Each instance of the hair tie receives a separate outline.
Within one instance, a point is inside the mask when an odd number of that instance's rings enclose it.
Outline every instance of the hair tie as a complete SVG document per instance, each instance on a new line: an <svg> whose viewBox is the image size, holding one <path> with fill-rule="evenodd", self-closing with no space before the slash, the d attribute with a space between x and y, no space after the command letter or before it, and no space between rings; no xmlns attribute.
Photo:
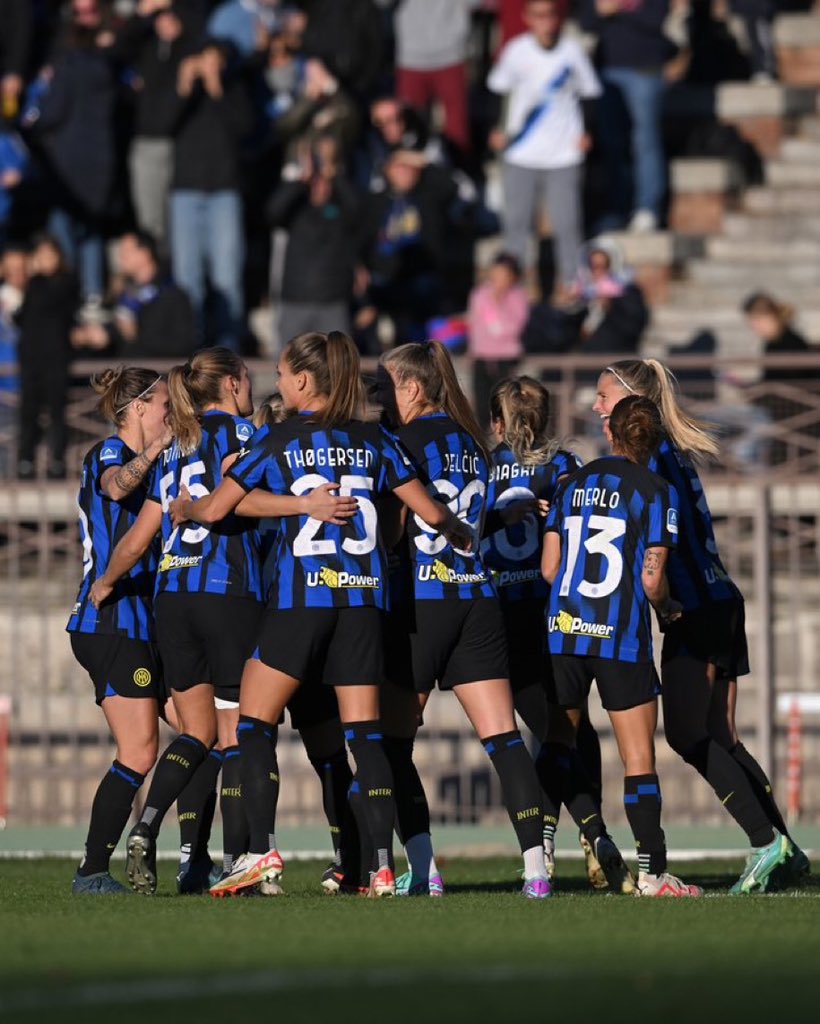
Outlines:
<svg viewBox="0 0 820 1024"><path fill-rule="evenodd" d="M192 366L190 362L186 362L182 368L182 374L185 380L189 379L193 371Z"/></svg>
<svg viewBox="0 0 820 1024"><path fill-rule="evenodd" d="M150 391L162 380L162 375L158 374L155 380L136 396L128 401L125 405L118 409L113 410L116 417L127 409L133 402L141 399L147 396Z"/></svg>
<svg viewBox="0 0 820 1024"><path fill-rule="evenodd" d="M605 372L607 372L614 376L627 391L634 395L638 395L639 393L611 366L605 367Z"/></svg>

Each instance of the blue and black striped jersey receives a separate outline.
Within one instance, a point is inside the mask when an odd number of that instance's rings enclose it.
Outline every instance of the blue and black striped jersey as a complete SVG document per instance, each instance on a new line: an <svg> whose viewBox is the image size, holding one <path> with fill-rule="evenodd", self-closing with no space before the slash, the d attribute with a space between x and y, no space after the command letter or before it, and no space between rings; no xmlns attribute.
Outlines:
<svg viewBox="0 0 820 1024"><path fill-rule="evenodd" d="M541 554L544 520L537 512L531 512L520 522L513 525L493 524L500 526L483 539L481 549L484 562L491 570L502 603L530 600L545 600L550 590L541 573ZM487 510L488 517L509 505L523 500L542 499L552 503L559 480L579 468L582 462L572 453L559 449L548 463L528 466L520 464L507 444L501 442L492 454Z"/></svg>
<svg viewBox="0 0 820 1024"><path fill-rule="evenodd" d="M666 438L650 461L649 467L674 487L680 497L678 546L670 555L667 571L671 595L682 604L685 610L692 610L714 602L741 598L741 593L728 574L719 556L711 515L701 481L691 460Z"/></svg>
<svg viewBox="0 0 820 1024"><path fill-rule="evenodd" d="M113 593L98 611L89 600L89 591L96 579L104 573L114 548L135 521L146 497L146 487L142 485L121 501L110 500L101 490L101 477L108 468L125 465L135 457L135 453L116 435L99 442L90 450L84 459L78 500L81 544L83 551L83 579L67 627L67 631L122 636L132 639L150 640L153 636L152 601L160 542L155 542L130 572L116 583Z"/></svg>
<svg viewBox="0 0 820 1024"><path fill-rule="evenodd" d="M248 491L259 487L280 495L303 495L328 482L339 483L339 494L356 496L360 510L342 526L324 523L307 516L281 517L275 540L275 564L268 604L275 609L386 606L386 556L374 500L375 496L398 487L416 478L415 468L379 424L354 421L331 428L323 428L309 415L300 415L270 427L263 441L255 445L232 467L228 475Z"/></svg>
<svg viewBox="0 0 820 1024"><path fill-rule="evenodd" d="M654 473L619 456L607 456L579 469L560 485L546 522L546 531L557 532L561 541L561 564L550 592L547 627L550 653L597 657L633 663L652 660L650 608L641 580L645 549L655 546L674 547L678 536L677 496L673 487Z"/></svg>
<svg viewBox="0 0 820 1024"><path fill-rule="evenodd" d="M476 550L470 554L453 548L441 534L435 532L417 516L408 514L405 558L412 568L415 600L472 599L496 594L489 570L485 567L478 544L484 521L489 480L489 467L485 457L475 440L443 412L419 417L396 431L397 439L409 453L418 469L419 477L431 495L447 504L451 511L472 528L476 537Z"/></svg>
<svg viewBox="0 0 820 1024"><path fill-rule="evenodd" d="M195 500L212 492L222 481L222 461L229 456L240 453L250 442L254 431L253 424L245 419L219 411L209 411L202 416L202 439L196 451L184 456L175 442L166 452L154 471L149 497L162 506L162 551L158 566L156 592L220 594L263 600L259 534L256 520L231 514L210 526L190 523L174 528L167 510L184 484Z"/></svg>

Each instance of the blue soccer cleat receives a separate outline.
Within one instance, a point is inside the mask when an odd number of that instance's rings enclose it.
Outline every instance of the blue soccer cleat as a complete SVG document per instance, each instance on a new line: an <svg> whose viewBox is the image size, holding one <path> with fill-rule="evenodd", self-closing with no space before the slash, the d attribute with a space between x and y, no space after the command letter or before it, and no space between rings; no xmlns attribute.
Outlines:
<svg viewBox="0 0 820 1024"><path fill-rule="evenodd" d="M113 878L109 872L101 872L86 876L75 875L72 884L72 894L77 895L106 896L131 894L129 889Z"/></svg>

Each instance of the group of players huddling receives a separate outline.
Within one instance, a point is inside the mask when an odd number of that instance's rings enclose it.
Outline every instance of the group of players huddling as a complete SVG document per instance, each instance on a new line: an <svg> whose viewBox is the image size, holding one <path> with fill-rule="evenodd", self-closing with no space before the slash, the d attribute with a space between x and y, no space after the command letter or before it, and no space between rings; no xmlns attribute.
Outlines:
<svg viewBox="0 0 820 1024"><path fill-rule="evenodd" d="M595 405L612 453L584 466L549 435L549 393L532 377L510 378L497 385L491 398L492 452L457 381L449 355L439 343L405 344L382 357L376 381L367 390L351 339L336 332L303 334L289 342L278 361L279 393L253 414L250 377L242 359L224 348L204 349L165 376L134 366L105 371L92 379L102 413L115 430L85 456L79 500L85 574L68 627L75 656L89 674L118 749L93 801L85 855L73 881L73 892L104 895L129 891L109 874L110 859L128 822L136 792L157 765L140 818L127 837L126 876L136 892L156 891L156 839L166 812L176 801L181 833L180 893L278 895L284 866L274 837L278 793L277 732L286 708L320 780L335 856L320 881L326 892L441 896L445 890L433 851L428 804L412 757L427 698L435 687L454 692L492 762L522 854L525 897L546 898L555 886L555 833L562 803L578 826L592 884L642 896L697 897L701 890L668 873L654 745L658 696L662 693L666 739L704 778L747 836L752 850L732 893L748 893L793 883L810 870L807 859L790 838L763 770L738 740L734 720L738 676L748 673L743 598L721 564L696 463L718 452L708 428L680 409L670 373L654 359L617 362L601 372ZM602 819L600 750L585 707L593 679L609 715L624 767L624 806L638 852L637 877L625 864ZM217 869L207 851L219 774L224 860ZM661 688L653 659L650 605L664 634ZM405 849L409 870L395 879L393 830ZM516 724L517 712L540 747L533 762ZM177 732L157 758L160 716Z"/></svg>

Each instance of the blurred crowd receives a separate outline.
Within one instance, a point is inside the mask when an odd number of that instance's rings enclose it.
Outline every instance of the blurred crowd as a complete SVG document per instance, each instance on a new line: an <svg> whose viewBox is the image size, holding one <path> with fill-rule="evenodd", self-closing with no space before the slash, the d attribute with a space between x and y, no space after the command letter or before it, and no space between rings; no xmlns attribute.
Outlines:
<svg viewBox="0 0 820 1024"><path fill-rule="evenodd" d="M3 250L0 316L0 389L21 391L18 475L34 476L41 425L47 421L48 474L65 474L63 410L71 357L175 358L210 343L274 355L280 341L306 330L346 329L367 355L402 341L435 337L475 354L478 399L525 351L634 352L649 316L640 290L612 245L584 241L612 229L651 231L663 223L667 185L662 102L672 83L738 77L772 80L777 73L771 30L775 8L812 6L749 0L215 0L0 0L0 246ZM476 245L497 235L497 252L476 281ZM0 403L1 431L10 419L11 403Z"/></svg>

